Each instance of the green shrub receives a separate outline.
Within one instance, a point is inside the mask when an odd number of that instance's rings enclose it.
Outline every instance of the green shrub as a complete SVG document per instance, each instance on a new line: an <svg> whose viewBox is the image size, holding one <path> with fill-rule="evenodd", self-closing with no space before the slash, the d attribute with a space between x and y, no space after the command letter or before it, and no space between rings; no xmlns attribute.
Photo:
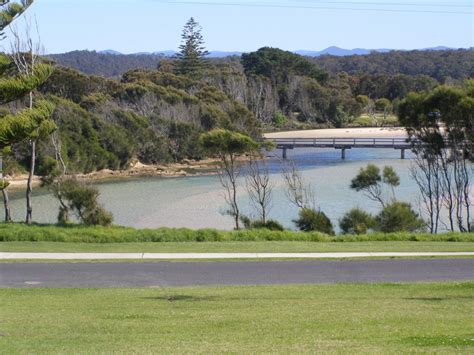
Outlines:
<svg viewBox="0 0 474 355"><path fill-rule="evenodd" d="M200 100L206 103L215 104L221 103L226 101L228 98L224 92L220 90L216 87L210 86L204 86L200 91L195 94L196 97Z"/></svg>
<svg viewBox="0 0 474 355"><path fill-rule="evenodd" d="M110 96L104 93L92 93L87 95L86 95L81 98L80 106L87 110L92 110L97 108L106 103L110 98Z"/></svg>
<svg viewBox="0 0 474 355"><path fill-rule="evenodd" d="M411 232L423 229L426 224L419 216L416 212L414 212L410 204L402 202L394 202L384 207L383 209L376 218L376 228L382 232L389 233L405 231L409 231Z"/></svg>
<svg viewBox="0 0 474 355"><path fill-rule="evenodd" d="M288 122L288 120L286 116L281 112L277 112L273 115L273 119L272 120L275 127L280 128L284 127Z"/></svg>
<svg viewBox="0 0 474 355"><path fill-rule="evenodd" d="M112 224L113 220L113 215L109 212L105 210L102 206L95 206L92 210L88 211L83 217L83 222L87 225L92 225L109 226Z"/></svg>
<svg viewBox="0 0 474 355"><path fill-rule="evenodd" d="M370 127L374 125L373 120L370 116L366 115L361 115L351 122L353 126Z"/></svg>
<svg viewBox="0 0 474 355"><path fill-rule="evenodd" d="M375 101L375 109L380 112L384 112L385 110L388 112L390 112L392 108L392 104L391 101L385 98L381 98Z"/></svg>
<svg viewBox="0 0 474 355"><path fill-rule="evenodd" d="M358 95L356 96L356 100L362 107L366 107L369 104L370 100L368 96L366 95Z"/></svg>
<svg viewBox="0 0 474 355"><path fill-rule="evenodd" d="M400 125L397 116L389 115L385 118L384 118L383 114L377 113L374 118L373 118L366 114L360 115L350 122L350 126L361 127L371 127L375 124L378 126L384 125L385 126L396 126Z"/></svg>
<svg viewBox="0 0 474 355"><path fill-rule="evenodd" d="M278 222L273 220L269 220L265 222L261 221L255 221L251 223L251 228L256 229L267 229L273 231L284 231L284 227Z"/></svg>
<svg viewBox="0 0 474 355"><path fill-rule="evenodd" d="M244 215L240 215L240 220L246 229L267 229L273 231L284 231L285 229L279 222L272 220L266 220L268 221L264 222L261 220L252 220L248 217Z"/></svg>
<svg viewBox="0 0 474 355"><path fill-rule="evenodd" d="M365 234L371 229L375 227L375 221L373 217L368 213L358 208L354 208L343 216L339 223L340 228L343 234L357 234L355 235Z"/></svg>
<svg viewBox="0 0 474 355"><path fill-rule="evenodd" d="M321 211L317 211L309 208L304 208L300 210L298 219L293 221L295 223L299 230L306 232L315 231L321 232L330 235L335 235L332 223L328 217Z"/></svg>
<svg viewBox="0 0 474 355"><path fill-rule="evenodd" d="M98 202L99 192L96 188L92 187L80 182L73 178L65 178L57 182L53 181L48 187L52 190L55 196L60 197L63 202L58 215L58 222L64 224L68 222L68 211L73 211L82 222L87 225L92 225L109 226L113 223L113 218L112 214L105 210Z"/></svg>

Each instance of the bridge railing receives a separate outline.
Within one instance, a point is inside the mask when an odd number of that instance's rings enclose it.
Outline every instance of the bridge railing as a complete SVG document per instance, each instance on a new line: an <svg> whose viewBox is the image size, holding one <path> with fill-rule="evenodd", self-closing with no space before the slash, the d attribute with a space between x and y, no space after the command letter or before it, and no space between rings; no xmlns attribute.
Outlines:
<svg viewBox="0 0 474 355"><path fill-rule="evenodd" d="M270 141L278 145L309 145L307 146L316 145L335 145L333 146L342 145L375 145L373 146L382 145L391 145L395 146L400 145L410 145L406 138L265 138L264 141Z"/></svg>

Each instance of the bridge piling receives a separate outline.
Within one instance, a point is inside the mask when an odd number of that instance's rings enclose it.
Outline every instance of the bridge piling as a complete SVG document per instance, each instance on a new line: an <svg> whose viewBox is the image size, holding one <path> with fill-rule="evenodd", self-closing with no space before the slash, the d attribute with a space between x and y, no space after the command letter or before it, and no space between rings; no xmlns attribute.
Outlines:
<svg viewBox="0 0 474 355"><path fill-rule="evenodd" d="M346 159L346 150L347 149L343 148L341 150L341 159L344 160Z"/></svg>
<svg viewBox="0 0 474 355"><path fill-rule="evenodd" d="M401 149L401 159L404 160L405 158L405 149Z"/></svg>
<svg viewBox="0 0 474 355"><path fill-rule="evenodd" d="M283 148L282 151L282 156L283 160L286 160L287 158L287 148Z"/></svg>

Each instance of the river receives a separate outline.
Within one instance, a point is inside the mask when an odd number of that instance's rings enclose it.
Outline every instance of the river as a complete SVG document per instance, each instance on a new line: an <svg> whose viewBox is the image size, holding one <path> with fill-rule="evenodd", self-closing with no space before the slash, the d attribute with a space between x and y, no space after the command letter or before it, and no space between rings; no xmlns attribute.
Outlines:
<svg viewBox="0 0 474 355"><path fill-rule="evenodd" d="M232 229L232 218L222 214L225 208L221 187L217 176L200 176L180 178L138 178L100 183L96 184L100 191L100 199L106 208L114 214L114 224L139 228L175 227ZM331 218L335 225L344 213L354 207L360 207L375 213L380 207L362 194L349 189L350 182L360 168L371 162L379 166L392 165L401 176L401 184L396 190L398 199L413 203L415 209L419 211L418 189L410 176L409 168L411 164L410 159L400 160L400 152L389 149L354 149L349 151L345 161L340 160L340 152L333 149L299 149L289 152L289 159L293 159L300 168L305 179L312 185L315 192L317 205ZM294 228L292 220L297 217L297 209L288 202L285 196L284 184L280 172L280 164L276 151L269 153L269 162L274 189L273 206L270 213L270 217L279 221L289 228ZM36 189L34 193L33 210L34 221L45 223L51 223L56 221L58 205L53 196L43 189ZM23 220L25 212L24 191L15 191L11 197L12 217L17 221ZM254 214L243 187L238 198L244 212L249 215Z"/></svg>

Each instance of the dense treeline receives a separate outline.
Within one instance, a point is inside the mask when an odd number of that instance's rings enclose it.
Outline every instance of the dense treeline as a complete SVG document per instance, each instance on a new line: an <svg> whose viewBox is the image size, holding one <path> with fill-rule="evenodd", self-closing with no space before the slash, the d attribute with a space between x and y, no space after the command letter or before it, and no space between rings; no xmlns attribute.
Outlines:
<svg viewBox="0 0 474 355"><path fill-rule="evenodd" d="M263 48L256 52L237 57L213 60L207 63L199 77L192 79L188 76L176 75L172 61L162 59L158 66L159 57L145 56L149 63L144 66L140 56L121 56L88 52L73 52L66 63L59 57L54 58L66 66L80 66L83 70L100 72L101 66L115 72L103 72L104 76L87 75L76 70L57 65L49 80L40 88L40 93L56 105L54 119L59 129L62 153L69 168L76 172L90 172L101 169L125 169L134 159L144 163L174 162L189 158L202 158L202 153L196 143L199 134L217 128L235 130L256 137L261 129L307 127L341 127L350 125L363 113L395 111L399 101L412 91L428 91L440 84L435 78L413 71L396 75L376 74L378 69L368 70L369 74L350 74L344 71L335 73L324 69L308 58L274 48ZM463 72L459 70L457 76L469 75L472 70L472 51L445 51L444 56L452 59L445 71L456 70L456 60L463 59ZM37 174L45 173L56 152L49 139L39 142ZM15 146L7 160L10 171L27 165L26 147L20 144ZM392 54L402 62L419 53L411 52L394 52L376 57L389 58ZM116 77L124 68L147 66L152 69L135 69L127 71L119 78L107 78L108 74ZM421 56L426 59L443 57L443 52L426 52ZM352 58L358 62L362 56ZM350 59L338 58L345 62Z"/></svg>
<svg viewBox="0 0 474 355"><path fill-rule="evenodd" d="M452 79L456 80L463 79L474 76L474 49L460 49L458 50L449 50L435 51L431 50L401 51L391 51L387 53L381 53L375 52L368 55L356 55L341 57L328 55L310 59L316 64L322 68L332 73L345 72L352 74L363 73L369 75L396 75L400 74L412 76L421 75L425 75L435 79L440 82L445 82Z"/></svg>
<svg viewBox="0 0 474 355"><path fill-rule="evenodd" d="M336 56L328 55L317 57L305 57L321 68L333 74L344 72L351 74L364 74L372 76L384 75L391 76L400 74L412 76L425 75L443 83L447 80L457 80L474 76L474 49L460 49L458 50L444 50L392 51L385 53L379 53L375 52L368 55ZM159 62L170 59L159 55L141 54L121 55L101 53L90 51L75 51L67 53L48 56L60 65L77 69L85 73L108 77L118 77L130 70L138 68L145 69L155 69ZM213 64L226 63L239 63L241 58L235 57L209 59Z"/></svg>

